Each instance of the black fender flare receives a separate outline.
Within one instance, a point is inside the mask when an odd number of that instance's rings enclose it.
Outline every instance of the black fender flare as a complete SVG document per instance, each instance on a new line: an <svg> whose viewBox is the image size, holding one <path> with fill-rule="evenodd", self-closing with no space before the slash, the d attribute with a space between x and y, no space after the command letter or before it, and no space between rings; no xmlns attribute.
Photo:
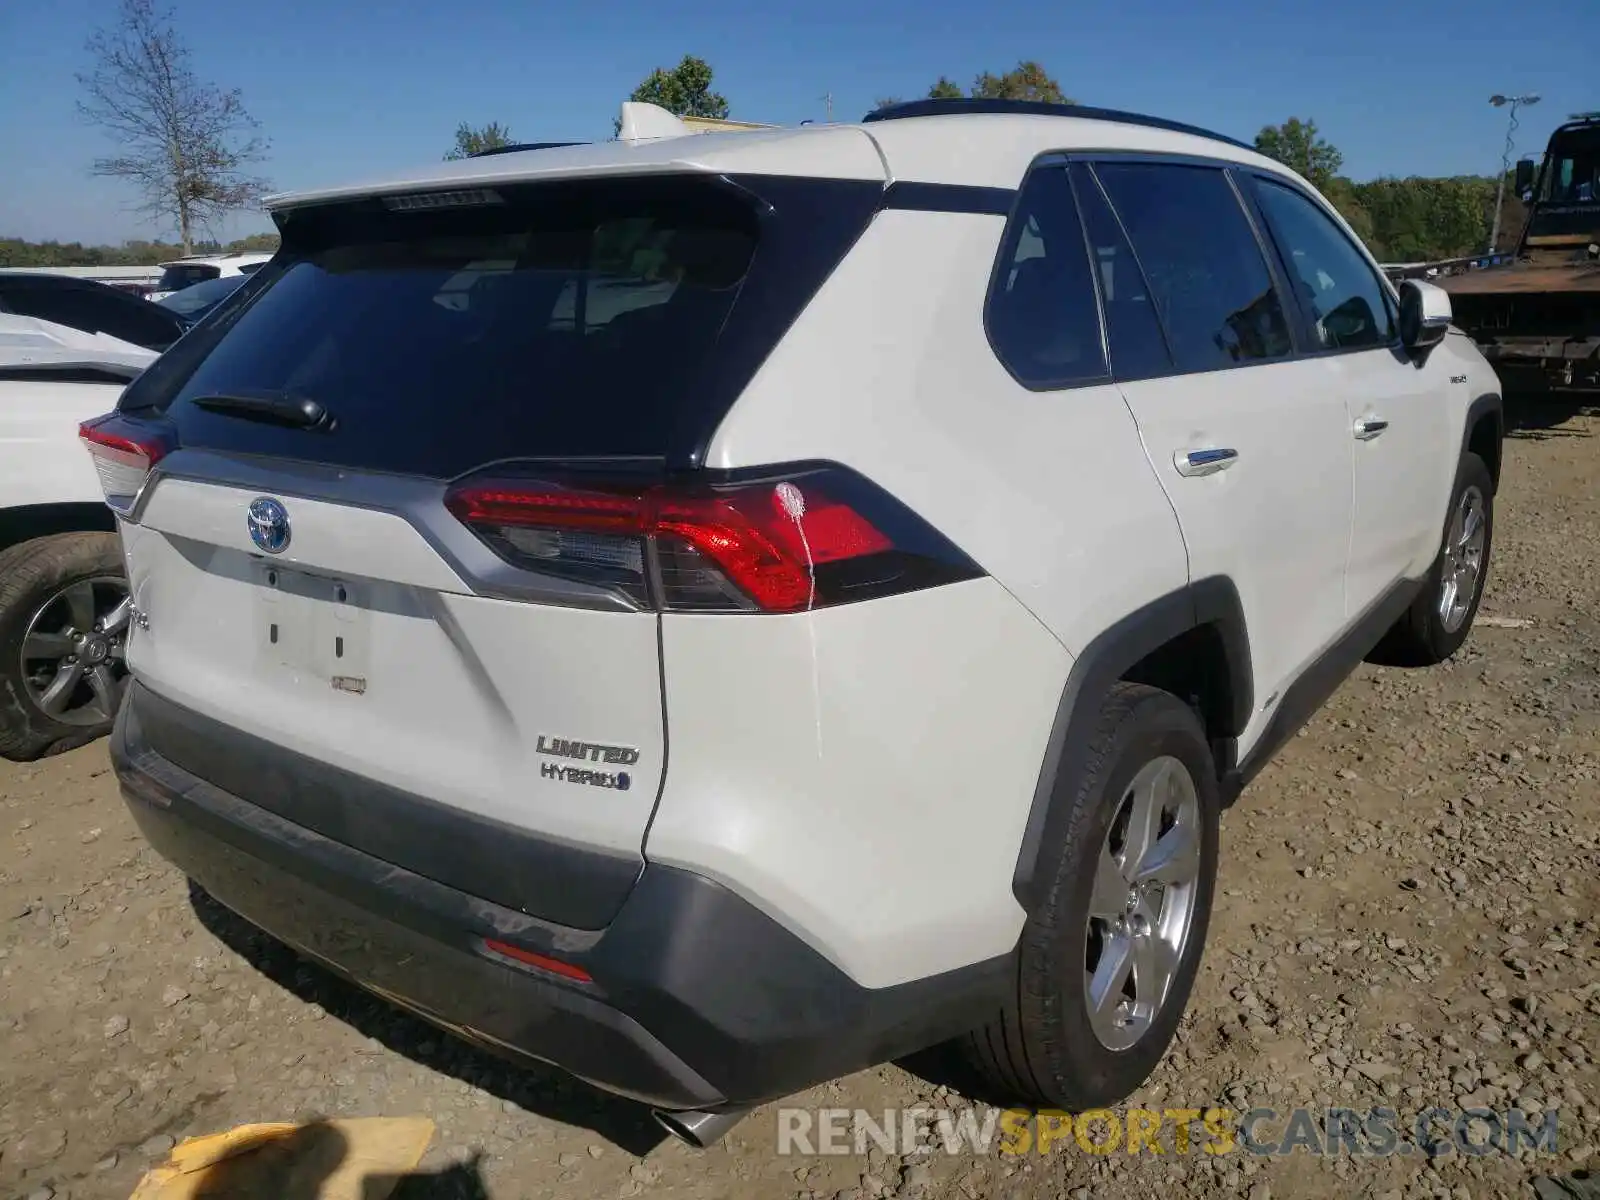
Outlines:
<svg viewBox="0 0 1600 1200"><path fill-rule="evenodd" d="M1232 770L1232 742L1247 726L1254 704L1250 650L1242 603L1233 580L1218 575L1195 581L1128 614L1090 642L1072 664L1057 708L1018 855L1013 880L1013 893L1026 911L1033 912L1042 900L1049 874L1041 862L1042 847L1054 844L1053 828L1067 819L1098 720L1101 700L1129 669L1165 644L1199 627L1214 626L1220 635L1231 681L1231 709L1225 722L1229 761L1217 762L1220 774Z"/></svg>
<svg viewBox="0 0 1600 1200"><path fill-rule="evenodd" d="M1503 452L1500 448L1504 440L1505 428L1504 408L1502 396L1496 393L1485 393L1475 398L1468 407L1461 431L1461 455L1468 453L1473 431L1484 416L1491 416L1494 422L1496 446L1496 461L1487 464L1497 492Z"/></svg>

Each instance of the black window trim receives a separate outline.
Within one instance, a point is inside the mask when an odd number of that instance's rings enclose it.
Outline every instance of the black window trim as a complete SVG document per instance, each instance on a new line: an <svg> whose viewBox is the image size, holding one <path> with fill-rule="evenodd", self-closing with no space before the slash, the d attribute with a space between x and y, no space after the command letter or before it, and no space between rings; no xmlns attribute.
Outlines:
<svg viewBox="0 0 1600 1200"><path fill-rule="evenodd" d="M1331 206L1290 178L1257 169L1246 169L1247 185L1239 187L1268 241L1272 244L1274 259L1287 278L1288 267L1285 240L1260 201L1257 189L1262 184L1277 186L1299 196L1328 218L1335 232L1347 242L1372 274L1385 301L1393 335L1388 340L1363 346L1323 347L1315 333L1315 319L1292 288L1286 289L1291 297L1298 335L1305 345L1296 357L1313 359L1386 350L1403 352L1403 341L1399 334L1398 294L1389 278L1376 265L1370 253L1360 241L1349 234Z"/></svg>

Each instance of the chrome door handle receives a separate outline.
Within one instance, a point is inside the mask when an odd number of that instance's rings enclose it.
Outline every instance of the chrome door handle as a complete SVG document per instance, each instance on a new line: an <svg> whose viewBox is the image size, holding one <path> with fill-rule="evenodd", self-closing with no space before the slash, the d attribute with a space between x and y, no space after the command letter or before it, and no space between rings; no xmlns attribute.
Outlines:
<svg viewBox="0 0 1600 1200"><path fill-rule="evenodd" d="M1358 440L1369 441L1381 435L1389 426L1388 421L1375 417L1363 417L1354 422L1353 431L1354 435Z"/></svg>
<svg viewBox="0 0 1600 1200"><path fill-rule="evenodd" d="M1206 448L1188 451L1178 451L1174 456L1174 464L1179 473L1186 477L1198 477L1214 474L1232 466L1239 456L1236 450L1229 448Z"/></svg>

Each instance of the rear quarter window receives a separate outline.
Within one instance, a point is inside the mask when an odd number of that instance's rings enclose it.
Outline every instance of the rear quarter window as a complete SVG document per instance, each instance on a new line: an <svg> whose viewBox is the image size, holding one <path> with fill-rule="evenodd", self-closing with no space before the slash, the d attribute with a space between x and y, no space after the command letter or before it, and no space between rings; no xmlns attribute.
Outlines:
<svg viewBox="0 0 1600 1200"><path fill-rule="evenodd" d="M1017 382L1033 390L1060 388L1106 378L1107 372L1094 284L1071 181L1064 166L1046 166L1033 171L1025 182L1003 240L985 311L985 323L993 351Z"/></svg>

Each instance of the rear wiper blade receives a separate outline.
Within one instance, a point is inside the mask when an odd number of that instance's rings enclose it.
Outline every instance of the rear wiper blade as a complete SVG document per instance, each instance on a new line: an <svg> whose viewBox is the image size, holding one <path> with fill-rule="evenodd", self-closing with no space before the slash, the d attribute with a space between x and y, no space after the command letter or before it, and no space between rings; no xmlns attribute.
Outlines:
<svg viewBox="0 0 1600 1200"><path fill-rule="evenodd" d="M297 428L331 430L335 423L333 416L320 402L308 397L279 394L222 393L198 397L189 401L195 406L211 412Z"/></svg>

